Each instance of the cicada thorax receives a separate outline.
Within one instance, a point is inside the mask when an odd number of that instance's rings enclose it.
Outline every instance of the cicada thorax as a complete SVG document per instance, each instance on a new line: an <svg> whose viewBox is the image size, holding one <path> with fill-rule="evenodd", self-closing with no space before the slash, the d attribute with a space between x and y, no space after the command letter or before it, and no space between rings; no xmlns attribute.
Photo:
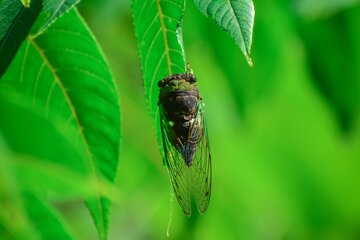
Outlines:
<svg viewBox="0 0 360 240"><path fill-rule="evenodd" d="M194 76L189 74L179 74L177 75L173 75L159 82L160 90L159 105L162 105L166 119L170 125L173 133L170 137L170 142L180 153L183 157L187 165L191 166L197 146L201 138L203 129L201 124L194 124L197 115L199 102L201 100Z"/></svg>

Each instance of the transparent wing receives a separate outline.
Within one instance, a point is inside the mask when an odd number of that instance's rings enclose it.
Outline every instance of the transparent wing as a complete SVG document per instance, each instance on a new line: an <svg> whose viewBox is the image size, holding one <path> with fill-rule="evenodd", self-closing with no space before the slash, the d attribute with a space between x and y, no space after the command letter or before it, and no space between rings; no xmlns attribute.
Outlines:
<svg viewBox="0 0 360 240"><path fill-rule="evenodd" d="M200 129L202 134L196 150L195 154L191 168L191 182L192 192L194 196L197 205L198 211L202 214L207 210L209 203L211 194L212 176L211 156L208 136L206 124L203 107L200 102L198 112L194 122L192 123L195 125L190 128L193 129ZM190 135L195 134L199 134L196 132L191 132Z"/></svg>
<svg viewBox="0 0 360 240"><path fill-rule="evenodd" d="M174 133L170 125L167 121L165 117L164 112L160 106L160 121L162 138L165 157L165 161L168 168L170 178L177 200L183 211L186 215L191 216L190 180L190 169L186 164L183 158L179 152L171 143L170 138L173 139Z"/></svg>

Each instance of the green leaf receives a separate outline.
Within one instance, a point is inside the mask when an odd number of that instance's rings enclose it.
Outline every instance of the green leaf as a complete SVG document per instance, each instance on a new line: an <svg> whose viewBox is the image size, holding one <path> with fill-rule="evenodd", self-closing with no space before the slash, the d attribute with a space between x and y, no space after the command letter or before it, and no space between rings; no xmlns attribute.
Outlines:
<svg viewBox="0 0 360 240"><path fill-rule="evenodd" d="M120 202L120 193L116 190L112 184L102 179L98 180L91 174L85 174L76 172L66 167L43 160L40 160L22 156L17 158L14 164L18 181L27 190L40 195L46 195L46 197L57 201L78 198L86 198L95 197L100 193L115 202Z"/></svg>
<svg viewBox="0 0 360 240"><path fill-rule="evenodd" d="M356 126L359 122L358 119L360 115L360 80L360 71L354 67L360 64L360 51L358 43L360 40L360 35L357 30L359 19L359 9L355 8L354 10L341 14L329 20L304 21L300 26L300 33L301 37L304 41L303 45L309 59L309 71L313 76L314 85L328 103L337 118L340 127L343 132L349 134ZM338 24L334 19L342 20L342 24ZM315 15L312 17L318 17L325 15ZM346 58L346 62L341 60ZM338 34L340 30L342 34ZM326 14L327 12L321 12ZM347 44L342 43L347 42Z"/></svg>
<svg viewBox="0 0 360 240"><path fill-rule="evenodd" d="M0 130L10 148L16 153L50 161L57 164L61 164L79 173L89 173L89 167L85 157L84 151L78 137L69 135L76 133L76 128L70 124L65 130L64 126L65 120L54 120L50 122L41 110L32 107L26 98L14 93L14 89L0 83L0 116Z"/></svg>
<svg viewBox="0 0 360 240"><path fill-rule="evenodd" d="M35 112L13 94L5 93L1 93L0 98L0 113L2 117L0 120L0 128L11 147L19 152L25 153L29 153L30 148L39 149L40 145L43 151L57 153L51 157L47 156L53 161L39 160L25 156L15 156L12 154L10 159L9 154L4 157L3 151L0 151L0 158L2 167L11 161L12 171L5 167L3 168L4 174L0 170L0 196L5 196L4 201L0 201L0 203L16 204L11 193L18 189L13 184L5 179L15 179L23 191L25 191L25 207L32 221L35 225L46 224L46 228L42 227L37 230L44 239L73 239L69 234L62 223L59 227L60 222L52 210L38 199L30 193L36 193L49 199L60 200L77 197L87 198L97 196L98 192L114 201L115 194L111 185L101 180L94 179L93 174L90 174L85 163L77 172L71 170L64 166L60 165L57 158L63 158L70 161L74 164L79 165L79 159L73 159L77 154L76 149L70 149L62 146L73 144L70 139L64 139L61 135L61 131L54 131L54 125L44 119L44 117ZM5 205L0 208L0 222L7 223L17 215L14 206L10 206ZM10 226L5 228L13 235L18 235L23 236L19 239L27 239L27 233L22 234L19 229ZM16 226L22 226L19 222L15 221ZM3 214L1 209L7 209ZM37 150L37 154L41 153L42 151ZM68 155L61 154L61 152L67 153ZM4 186L8 191L4 192ZM55 147L57 152L53 152ZM14 210L9 211L10 207ZM26 121L26 125L22 123Z"/></svg>
<svg viewBox="0 0 360 240"><path fill-rule="evenodd" d="M101 178L97 177L90 171L88 163L84 156L85 151L79 151L83 149L76 138L71 139L64 131L65 122L56 121L50 122L42 113L35 110L21 98L14 94L9 94L12 89L5 89L6 93L2 91L0 95L0 129L11 149L23 155L28 155L44 159L36 160L31 157L22 157L12 158L15 173L11 174L17 177L17 181L26 191L30 191L44 196L51 197L57 200L77 197L88 198L92 198L102 195L114 200L112 187Z"/></svg>
<svg viewBox="0 0 360 240"><path fill-rule="evenodd" d="M50 121L59 121L66 123L62 126L63 134L72 138L82 146L92 172L100 179L104 177L107 181L114 182L119 159L120 135L120 118L119 101L116 87L108 66L96 41L77 12L72 10L49 27L46 32L36 37L30 37L28 41L24 43L6 74L0 81L5 86L1 88L15 88L35 109L39 109ZM111 203L99 193L97 197L87 201L101 239L107 239L108 219ZM38 147L34 151L39 151Z"/></svg>
<svg viewBox="0 0 360 240"><path fill-rule="evenodd" d="M14 94L9 94L10 89L7 89L7 93L0 92L0 114L2 117L0 120L0 130L12 150L17 152L20 156L12 156L12 164L16 174L17 181L26 189L41 195L51 196L57 199L80 198L93 197L100 193L105 196L113 200L120 194L115 194L112 184L102 179L97 179L90 171L85 155L76 139L72 139L63 132L63 127L65 122L56 121L52 122L48 121L44 115L34 109L29 105ZM43 158L39 160L33 157Z"/></svg>
<svg viewBox="0 0 360 240"><path fill-rule="evenodd" d="M37 34L41 34L42 33L52 24L60 17L73 8L80 0L43 0L43 4L44 10L41 14L39 18Z"/></svg>
<svg viewBox="0 0 360 240"><path fill-rule="evenodd" d="M185 5L185 0L134 0L132 6L133 18L138 44L138 48L140 57L146 97L151 117L156 120L157 105L159 90L157 86L158 81L167 76L177 73L184 73L186 64L182 40L182 22Z"/></svg>
<svg viewBox="0 0 360 240"><path fill-rule="evenodd" d="M0 239L39 239L40 235L44 239L74 239L60 220L55 212L44 202L31 193L21 194L24 189L24 185L14 177L19 174L18 172L18 168L15 163L19 160L5 148L1 138L0 139L0 162L1 166L0 171ZM6 105L6 102L1 101L1 103Z"/></svg>
<svg viewBox="0 0 360 240"><path fill-rule="evenodd" d="M29 8L30 6L31 0L21 0L21 4L22 3L24 7Z"/></svg>
<svg viewBox="0 0 360 240"><path fill-rule="evenodd" d="M240 48L247 60L249 65L252 66L253 64L250 56L252 41L255 11L254 6L252 0L193 0L196 7L206 16L216 21L220 28L227 32L235 41Z"/></svg>
<svg viewBox="0 0 360 240"><path fill-rule="evenodd" d="M15 55L20 46L25 39L38 16L41 9L41 0L33 0L29 8L24 7L19 0L7 0L1 2L0 7L0 78L5 72Z"/></svg>
<svg viewBox="0 0 360 240"><path fill-rule="evenodd" d="M33 230L30 222L27 216L21 196L20 190L17 181L15 177L15 171L14 167L12 163L12 156L9 151L2 138L2 135L0 134L0 205L0 239L39 239L37 232Z"/></svg>
<svg viewBox="0 0 360 240"><path fill-rule="evenodd" d="M352 7L360 2L358 1L360 0L319 0L315 1L307 0L296 0L295 3L296 7L300 14L310 18L318 18L327 17L347 8Z"/></svg>
<svg viewBox="0 0 360 240"><path fill-rule="evenodd" d="M24 201L27 211L29 218L31 219L35 229L37 229L42 239L52 239L67 240L71 240L75 239L70 232L65 224L58 215L56 211L47 203L42 200L35 195L30 193L24 193Z"/></svg>

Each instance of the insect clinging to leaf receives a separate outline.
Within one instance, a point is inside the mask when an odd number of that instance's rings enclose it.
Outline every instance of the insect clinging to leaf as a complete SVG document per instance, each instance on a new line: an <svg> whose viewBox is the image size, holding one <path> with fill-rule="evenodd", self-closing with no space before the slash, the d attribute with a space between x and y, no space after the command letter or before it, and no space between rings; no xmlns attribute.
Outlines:
<svg viewBox="0 0 360 240"><path fill-rule="evenodd" d="M207 210L211 196L212 172L210 148L204 112L204 105L197 86L197 81L196 77L188 66L186 73L171 75L159 81L158 85L160 89L159 102L160 124L164 154L165 163L168 169L172 186L179 204L186 215L191 216L191 201L194 197L198 210L202 215Z"/></svg>

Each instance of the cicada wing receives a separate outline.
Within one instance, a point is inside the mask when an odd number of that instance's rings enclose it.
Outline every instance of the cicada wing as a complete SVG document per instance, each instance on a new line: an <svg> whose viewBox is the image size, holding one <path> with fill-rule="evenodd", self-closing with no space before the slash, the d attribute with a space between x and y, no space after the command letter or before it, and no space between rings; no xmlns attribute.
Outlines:
<svg viewBox="0 0 360 240"><path fill-rule="evenodd" d="M201 137L196 150L191 168L191 182L192 192L194 196L197 205L198 211L202 214L207 210L209 203L211 195L212 177L212 173L211 158L209 141L206 124L203 108L200 102L198 109L197 116L193 122L194 126L193 125L192 129L201 129ZM194 134L199 134L195 132Z"/></svg>
<svg viewBox="0 0 360 240"><path fill-rule="evenodd" d="M171 182L178 202L182 209L185 214L189 216L191 215L191 209L190 186L190 168L186 165L182 156L179 152L171 143L170 139L176 138L175 134L172 129L172 128L166 119L163 111L160 105L160 122L162 138L163 146L164 150L165 160L168 170Z"/></svg>

